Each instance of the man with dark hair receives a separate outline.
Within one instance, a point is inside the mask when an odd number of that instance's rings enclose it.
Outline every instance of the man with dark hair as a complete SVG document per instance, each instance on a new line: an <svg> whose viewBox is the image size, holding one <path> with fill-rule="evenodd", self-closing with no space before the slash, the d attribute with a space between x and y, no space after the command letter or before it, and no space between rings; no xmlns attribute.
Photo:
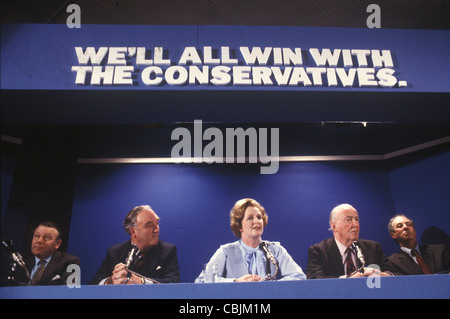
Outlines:
<svg viewBox="0 0 450 319"><path fill-rule="evenodd" d="M134 207L126 216L123 224L126 232L130 235L130 239L122 243L113 246L108 249L107 254L97 272L89 284L137 284L170 283L180 282L179 267L178 263L176 246L172 244L159 239L159 221L160 219L150 206L146 205Z"/></svg>
<svg viewBox="0 0 450 319"><path fill-rule="evenodd" d="M415 275L439 273L450 273L450 254L444 245L429 245L421 246L417 243L415 226L413 220L401 214L392 217L388 224L388 228L390 235L400 246L400 250L389 257L390 262L395 266L397 271L404 275Z"/></svg>
<svg viewBox="0 0 450 319"><path fill-rule="evenodd" d="M58 250L62 242L60 229L54 222L43 222L34 230L31 247L31 251L34 257L25 261L26 268L30 271L30 278L28 278L24 270L19 271L16 277L16 280L26 285L66 285L68 277L73 273L67 270L69 265L80 265L80 259L73 255Z"/></svg>

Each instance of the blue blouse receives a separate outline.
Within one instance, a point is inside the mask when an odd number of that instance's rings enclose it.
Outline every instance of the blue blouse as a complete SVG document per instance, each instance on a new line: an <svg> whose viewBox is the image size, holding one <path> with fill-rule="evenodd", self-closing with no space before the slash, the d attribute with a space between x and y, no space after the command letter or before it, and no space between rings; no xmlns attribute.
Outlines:
<svg viewBox="0 0 450 319"><path fill-rule="evenodd" d="M258 275L264 278L268 275L274 276L277 268L270 262L270 274L267 274L266 268L267 260L265 254L259 247L255 248L249 247L240 240L235 242L222 245L219 248L211 258L207 265L216 264L218 272L216 282L233 282L235 278L239 278L245 275L252 274ZM269 249L274 256L279 269L275 280L305 280L306 276L299 265L293 259L288 253L285 248L281 246L279 242L275 242L265 241ZM195 280L196 283L204 283L204 276L202 272Z"/></svg>

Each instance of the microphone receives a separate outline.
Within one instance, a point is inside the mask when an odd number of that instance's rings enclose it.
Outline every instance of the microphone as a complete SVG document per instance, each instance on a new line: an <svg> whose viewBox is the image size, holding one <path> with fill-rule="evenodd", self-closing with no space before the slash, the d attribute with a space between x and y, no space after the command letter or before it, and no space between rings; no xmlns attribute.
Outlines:
<svg viewBox="0 0 450 319"><path fill-rule="evenodd" d="M263 241L262 241L259 246L259 248L265 252L266 256L271 262L273 264L276 266L277 265L276 262L275 258L267 246L267 243Z"/></svg>
<svg viewBox="0 0 450 319"><path fill-rule="evenodd" d="M271 273L269 264L267 262L267 277L263 280L271 280L275 278L276 277L279 270L276 260L272 253L269 249L266 242L262 241L259 246L260 249L264 251L267 258L275 267L276 270L274 275L272 277L270 273Z"/></svg>
<svg viewBox="0 0 450 319"><path fill-rule="evenodd" d="M127 275L128 279L127 281L131 280L131 278L132 274L133 274L141 278L144 281L141 283L150 282L156 284L157 284L161 283L155 280L144 276L134 271L129 269L130 266L133 261L134 257L139 254L140 251L137 245L132 244L132 249L131 249L125 262L125 266L128 273Z"/></svg>
<svg viewBox="0 0 450 319"><path fill-rule="evenodd" d="M130 266L132 261L133 261L134 255L136 250L138 249L136 245L132 245L132 248L129 253L125 263L126 265L127 270Z"/></svg>
<svg viewBox="0 0 450 319"><path fill-rule="evenodd" d="M5 240L2 240L2 244L9 252L12 258L20 267L25 268L25 264L21 255L15 250L12 240L7 239L3 239Z"/></svg>
<svg viewBox="0 0 450 319"><path fill-rule="evenodd" d="M365 260L361 250L358 242L356 241L355 240L352 244L352 245L356 252L357 256L357 257L360 261L363 267L365 264Z"/></svg>

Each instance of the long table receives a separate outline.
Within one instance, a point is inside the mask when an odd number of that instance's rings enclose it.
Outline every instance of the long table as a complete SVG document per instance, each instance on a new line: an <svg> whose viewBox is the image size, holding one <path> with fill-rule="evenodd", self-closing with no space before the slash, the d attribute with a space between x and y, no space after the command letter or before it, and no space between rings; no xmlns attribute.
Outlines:
<svg viewBox="0 0 450 319"><path fill-rule="evenodd" d="M188 299L192 300L199 299L332 299L450 299L450 275L446 274L434 275L385 277L377 277L346 279L322 279L298 281L273 282L231 283L208 283L204 284L186 283L150 285L91 286L85 285L70 288L66 286L7 287L0 287L0 299Z"/></svg>

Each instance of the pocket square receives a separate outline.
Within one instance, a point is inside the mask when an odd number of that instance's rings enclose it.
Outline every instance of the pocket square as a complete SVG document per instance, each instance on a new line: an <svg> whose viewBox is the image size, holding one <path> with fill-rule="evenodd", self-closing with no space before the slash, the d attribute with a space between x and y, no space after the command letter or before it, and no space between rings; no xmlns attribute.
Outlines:
<svg viewBox="0 0 450 319"><path fill-rule="evenodd" d="M52 281L57 280L61 278L59 275L57 275L50 280Z"/></svg>
<svg viewBox="0 0 450 319"><path fill-rule="evenodd" d="M162 269L161 268L161 266L157 266L156 270Z"/></svg>

